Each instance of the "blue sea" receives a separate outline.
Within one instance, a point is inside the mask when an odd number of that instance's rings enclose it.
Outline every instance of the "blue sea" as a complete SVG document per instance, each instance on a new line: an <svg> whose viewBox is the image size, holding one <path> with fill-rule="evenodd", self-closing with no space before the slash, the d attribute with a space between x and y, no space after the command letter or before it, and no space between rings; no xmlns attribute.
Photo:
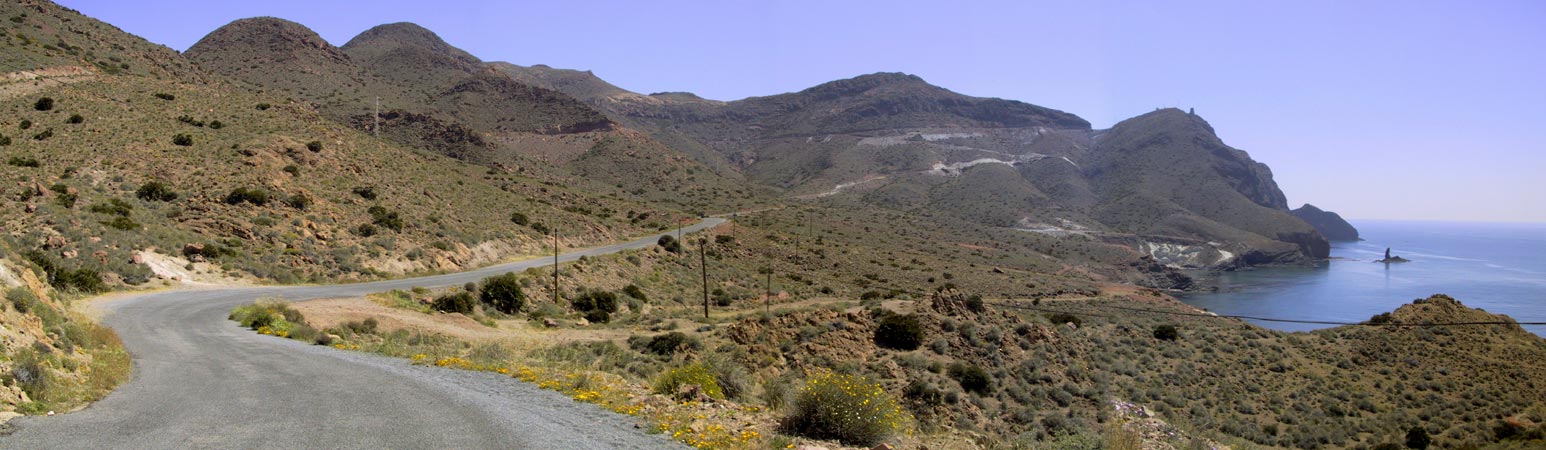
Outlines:
<svg viewBox="0 0 1546 450"><path fill-rule="evenodd" d="M1314 268L1262 268L1218 274L1219 292L1185 295L1180 300L1216 313L1287 319L1357 322L1436 293L1448 294L1470 307L1507 315L1518 321L1546 321L1546 224L1379 221L1354 221L1364 241L1332 244L1331 260ZM1256 321L1252 322L1265 327L1285 331L1305 331L1328 326ZM1412 261L1390 265L1372 262L1382 257L1387 246L1396 255ZM1529 331L1546 337L1546 326L1526 326Z"/></svg>

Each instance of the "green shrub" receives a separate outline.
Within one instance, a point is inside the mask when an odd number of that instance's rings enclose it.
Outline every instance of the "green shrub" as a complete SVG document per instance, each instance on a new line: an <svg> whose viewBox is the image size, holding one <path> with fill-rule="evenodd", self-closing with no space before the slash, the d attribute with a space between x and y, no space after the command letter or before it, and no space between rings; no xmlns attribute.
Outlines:
<svg viewBox="0 0 1546 450"><path fill-rule="evenodd" d="M372 224L384 228L389 229L395 232L400 232L404 226L404 222L397 212L388 210L381 206L377 205L369 207L367 211L372 217Z"/></svg>
<svg viewBox="0 0 1546 450"><path fill-rule="evenodd" d="M33 124L29 119L24 119L19 122L19 129L25 130L30 128Z"/></svg>
<svg viewBox="0 0 1546 450"><path fill-rule="evenodd" d="M513 212L510 217L511 222L517 225L522 226L526 226L530 223L527 215L521 212Z"/></svg>
<svg viewBox="0 0 1546 450"><path fill-rule="evenodd" d="M1077 326L1082 326L1082 319L1075 315L1064 313L1054 313L1046 316L1048 321L1056 325L1071 323Z"/></svg>
<svg viewBox="0 0 1546 450"><path fill-rule="evenodd" d="M785 433L816 439L835 440L845 445L870 447L903 430L911 419L894 398L884 391L880 385L862 377L822 372L811 377L796 397L789 413L779 423Z"/></svg>
<svg viewBox="0 0 1546 450"><path fill-rule="evenodd" d="M29 156L13 156L8 159L7 164L12 166L36 168L41 166L36 158Z"/></svg>
<svg viewBox="0 0 1546 450"><path fill-rule="evenodd" d="M881 320L874 333L874 342L880 347L897 350L909 351L919 348L925 339L925 335L922 325L915 314L886 314Z"/></svg>
<svg viewBox="0 0 1546 450"><path fill-rule="evenodd" d="M49 97L42 97L35 102L34 107L37 111L47 111L53 109L54 105L54 100Z"/></svg>
<svg viewBox="0 0 1546 450"><path fill-rule="evenodd" d="M53 136L52 128L49 128L33 136L33 139L40 141L45 140Z"/></svg>
<svg viewBox="0 0 1546 450"><path fill-rule="evenodd" d="M576 310L585 314L587 320L594 322L609 322L610 314L618 311L617 295L612 292L597 290L588 290L581 293L571 301L572 305Z"/></svg>
<svg viewBox="0 0 1546 450"><path fill-rule="evenodd" d="M621 289L624 294L644 302L648 301L647 295L643 292L641 288L635 284L630 284Z"/></svg>
<svg viewBox="0 0 1546 450"><path fill-rule="evenodd" d="M216 243L208 243L210 244L194 245L185 246L182 252L184 256L189 257L199 256L211 259L229 256L235 256L237 251L226 246Z"/></svg>
<svg viewBox="0 0 1546 450"><path fill-rule="evenodd" d="M293 208L300 210L307 210L312 203L312 199L304 193L297 193L291 195L285 199L284 203Z"/></svg>
<svg viewBox="0 0 1546 450"><path fill-rule="evenodd" d="M244 203L248 203L259 207L264 206L272 199L271 194L264 190L255 188L251 189L244 187L238 187L229 193L224 199L225 204L238 205Z"/></svg>
<svg viewBox="0 0 1546 450"><path fill-rule="evenodd" d="M117 229L127 231L135 230L140 228L140 224L127 217L120 216L116 216L109 220L101 222L104 225Z"/></svg>
<svg viewBox="0 0 1546 450"><path fill-rule="evenodd" d="M209 123L209 128L214 129L222 129L224 126L223 122L218 120L214 120Z"/></svg>
<svg viewBox="0 0 1546 450"><path fill-rule="evenodd" d="M287 337L305 342L315 342L319 336L325 336L326 334L319 331L307 324L301 323L297 323L289 329Z"/></svg>
<svg viewBox="0 0 1546 450"><path fill-rule="evenodd" d="M78 124L83 123L84 119L83 115L77 114L72 114L66 121L67 124Z"/></svg>
<svg viewBox="0 0 1546 450"><path fill-rule="evenodd" d="M682 250L681 244L673 237L669 235L663 235L657 240L657 244L666 251L673 253L680 253Z"/></svg>
<svg viewBox="0 0 1546 450"><path fill-rule="evenodd" d="M354 321L346 322L340 325L342 328L346 329L353 334L375 334L379 325L378 321L375 317L367 318L362 321Z"/></svg>
<svg viewBox="0 0 1546 450"><path fill-rule="evenodd" d="M1168 341L1174 341L1178 339L1179 335L1176 327L1172 325L1160 325L1155 327L1152 333L1154 338L1156 339Z"/></svg>
<svg viewBox="0 0 1546 450"><path fill-rule="evenodd" d="M304 325L305 321L304 317L299 311L294 309L286 302L278 300L261 300L254 303L237 307L227 317L245 327L255 330L267 327L276 332L282 332L287 335L298 325Z"/></svg>
<svg viewBox="0 0 1546 450"><path fill-rule="evenodd" d="M24 257L40 267L46 275L48 283L56 289L91 294L103 292L108 288L97 270L83 267L71 270L61 267L37 250L25 252Z"/></svg>
<svg viewBox="0 0 1546 450"><path fill-rule="evenodd" d="M120 199L114 198L105 203L101 203L93 204L88 210L94 213L114 215L122 217L127 217L131 214L133 207L129 204Z"/></svg>
<svg viewBox="0 0 1546 450"><path fill-rule="evenodd" d="M377 231L374 225L368 224L361 224L353 230L355 234L361 237L371 237L377 234Z"/></svg>
<svg viewBox="0 0 1546 450"><path fill-rule="evenodd" d="M47 368L47 359L33 349L24 347L16 352L11 365L11 376L19 387L35 402L46 402L50 400L51 389L56 384L52 373Z"/></svg>
<svg viewBox="0 0 1546 450"><path fill-rule="evenodd" d="M496 310L506 314L516 314L523 308L526 297L522 290L519 277L514 273L505 273L507 274L484 278L479 296L481 302Z"/></svg>
<svg viewBox="0 0 1546 450"><path fill-rule="evenodd" d="M1410 428L1405 438L1405 444L1407 448L1417 450L1426 450L1432 441L1425 428L1418 426Z"/></svg>
<svg viewBox="0 0 1546 450"><path fill-rule="evenodd" d="M948 375L959 383L963 390L974 393L984 395L990 391L992 382L990 376L985 370L978 366L959 363L953 363L948 370Z"/></svg>
<svg viewBox="0 0 1546 450"><path fill-rule="evenodd" d="M0 146L10 146L13 142L11 137L7 136L0 135Z"/></svg>
<svg viewBox="0 0 1546 450"><path fill-rule="evenodd" d="M660 375L653 384L653 392L664 395L675 396L684 386L696 385L701 393L710 398L720 400L725 399L725 395L718 381L707 366L697 363L687 365L670 369ZM680 400L691 400L684 398Z"/></svg>
<svg viewBox="0 0 1546 450"><path fill-rule="evenodd" d="M357 187L352 190L353 193L362 198L368 200L374 200L378 197L373 187L366 187Z"/></svg>
<svg viewBox="0 0 1546 450"><path fill-rule="evenodd" d="M55 202L59 205L65 208L74 208L75 205L78 199L78 194L67 192L59 192L56 197Z"/></svg>
<svg viewBox="0 0 1546 450"><path fill-rule="evenodd" d="M299 172L300 170L298 166L293 164L289 164L282 168L282 171L292 176L297 177L299 176Z"/></svg>
<svg viewBox="0 0 1546 450"><path fill-rule="evenodd" d="M171 94L163 93L155 93L154 96L160 99L170 101L175 100L175 96Z"/></svg>
<svg viewBox="0 0 1546 450"><path fill-rule="evenodd" d="M706 367L719 383L720 387L726 398L740 400L749 395L754 385L746 368L724 353L715 353L707 355L701 363Z"/></svg>
<svg viewBox="0 0 1546 450"><path fill-rule="evenodd" d="M636 336L629 339L630 347L637 351L663 356L671 356L681 351L695 351L701 349L702 344L699 340L680 332L673 331L651 337Z"/></svg>
<svg viewBox="0 0 1546 450"><path fill-rule="evenodd" d="M191 116L187 115L182 115L177 118L177 120L186 124L191 125L197 127L205 127L205 122L198 120Z"/></svg>
<svg viewBox="0 0 1546 450"><path fill-rule="evenodd" d="M322 142L318 141L311 141L306 144L307 150L314 152L320 152L323 148Z"/></svg>
<svg viewBox="0 0 1546 450"><path fill-rule="evenodd" d="M187 134L182 134L180 133L175 135L172 139L172 144L179 146L189 146L193 145L193 140L191 136Z"/></svg>
<svg viewBox="0 0 1546 450"><path fill-rule="evenodd" d="M537 223L532 223L530 227L535 231L537 231L539 234L546 235L550 233L550 228L539 222L535 222Z"/></svg>
<svg viewBox="0 0 1546 450"><path fill-rule="evenodd" d="M149 201L158 201L167 202L176 200L180 195L172 191L167 185L158 181L150 181L140 186L136 191L136 197L142 200Z"/></svg>
<svg viewBox="0 0 1546 450"><path fill-rule="evenodd" d="M261 111L265 111L271 108L272 105L268 103L260 103L255 106L256 109Z"/></svg>
<svg viewBox="0 0 1546 450"><path fill-rule="evenodd" d="M606 323L610 321L611 312L604 310L592 310L590 311L585 311L582 316L589 322L594 323Z"/></svg>
<svg viewBox="0 0 1546 450"><path fill-rule="evenodd" d="M476 300L472 294L468 292L463 291L441 296L435 299L432 306L435 310L450 313L460 313L464 315L471 315L474 311Z"/></svg>

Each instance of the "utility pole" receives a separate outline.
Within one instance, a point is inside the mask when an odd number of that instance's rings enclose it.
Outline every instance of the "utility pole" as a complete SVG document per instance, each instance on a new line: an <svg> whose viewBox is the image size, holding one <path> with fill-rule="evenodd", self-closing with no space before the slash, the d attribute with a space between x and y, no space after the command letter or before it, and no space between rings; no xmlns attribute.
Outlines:
<svg viewBox="0 0 1546 450"><path fill-rule="evenodd" d="M700 240L700 263L702 271L703 289L704 311L705 319L709 319L709 292L706 259L706 255L707 237Z"/></svg>
<svg viewBox="0 0 1546 450"><path fill-rule="evenodd" d="M770 313L770 303L773 292L771 288L771 276L773 272L772 268L770 266L763 269L766 277L765 286L766 291L765 304L765 312Z"/></svg>
<svg viewBox="0 0 1546 450"><path fill-rule="evenodd" d="M374 137L379 137L379 128L380 110L380 106L379 95L375 99L375 105L374 109L373 118L372 132Z"/></svg>
<svg viewBox="0 0 1546 450"><path fill-rule="evenodd" d="M558 231L555 226L553 229L554 249L553 278L553 294L552 292L554 306L559 304L559 257L560 253Z"/></svg>

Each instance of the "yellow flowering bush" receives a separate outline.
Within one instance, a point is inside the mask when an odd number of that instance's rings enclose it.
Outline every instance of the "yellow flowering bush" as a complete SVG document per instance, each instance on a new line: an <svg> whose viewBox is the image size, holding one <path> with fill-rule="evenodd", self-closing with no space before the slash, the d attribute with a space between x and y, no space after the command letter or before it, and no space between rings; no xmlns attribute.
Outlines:
<svg viewBox="0 0 1546 450"><path fill-rule="evenodd" d="M795 400L790 414L782 419L781 424L787 432L816 439L828 439L837 440L847 445L870 446L906 429L912 420L899 403L878 384L862 377L821 371L811 374Z"/></svg>
<svg viewBox="0 0 1546 450"><path fill-rule="evenodd" d="M670 396L675 394L682 386L691 385L697 385L703 394L711 398L721 400L725 399L724 392L718 381L709 368L699 363L691 364L671 369L661 374L652 387L656 393Z"/></svg>

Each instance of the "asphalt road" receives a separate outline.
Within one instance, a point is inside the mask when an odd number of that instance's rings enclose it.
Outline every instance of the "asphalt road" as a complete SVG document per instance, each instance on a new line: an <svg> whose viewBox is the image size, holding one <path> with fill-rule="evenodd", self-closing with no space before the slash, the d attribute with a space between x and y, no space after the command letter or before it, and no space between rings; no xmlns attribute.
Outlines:
<svg viewBox="0 0 1546 450"><path fill-rule="evenodd" d="M682 448L663 436L645 434L634 420L498 374L409 365L405 360L317 346L256 334L226 319L232 309L262 296L294 300L361 295L393 289L453 286L499 274L552 264L551 257L499 265L455 274L345 285L183 290L147 294L106 302L104 322L116 330L133 356L134 377L104 399L80 411L48 417L32 416L15 419L16 433L0 438L0 448L59 449L154 448L529 448L562 449ZM657 241L659 234L629 242L563 254L562 261L648 247ZM682 230L688 233L719 225L724 219L709 218Z"/></svg>

